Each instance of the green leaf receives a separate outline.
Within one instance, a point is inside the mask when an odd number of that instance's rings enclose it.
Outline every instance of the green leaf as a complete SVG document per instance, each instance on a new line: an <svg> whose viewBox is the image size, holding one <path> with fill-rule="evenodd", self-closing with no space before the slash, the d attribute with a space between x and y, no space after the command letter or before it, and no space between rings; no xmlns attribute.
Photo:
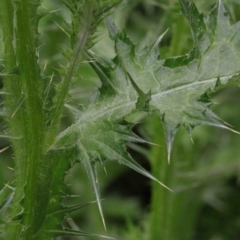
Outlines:
<svg viewBox="0 0 240 240"><path fill-rule="evenodd" d="M106 20L110 35L115 43L116 57L110 61L91 52L87 52L92 66L102 82L102 86L86 108L81 112L75 111L76 122L71 126L58 135L51 149L75 148L79 152L78 157L85 167L94 191L97 201L101 217L103 218L99 189L95 167L98 162L102 163L106 160L115 160L156 181L167 188L164 184L160 182L133 160L126 150L125 142L147 142L132 133L131 123L126 123L127 118L137 112L145 112L149 114L154 111L158 113L163 125L165 133L169 160L175 134L180 126L184 126L190 135L196 125L208 125L234 131L224 124L211 110L209 96L215 91L239 80L240 55L238 53L240 49L240 23L231 25L221 0L217 5L206 17L199 13L195 5L187 0L181 0L182 11L189 23L193 35L194 45L193 50L185 55L161 60L158 46L164 34L155 42L149 46L141 48L132 43L124 31L119 31L110 19Z"/></svg>
<svg viewBox="0 0 240 240"><path fill-rule="evenodd" d="M198 53L200 50L201 44L201 40L203 36L206 32L206 26L203 18L203 14L200 14L194 3L189 1L190 0L179 0L182 10L182 12L185 16L191 28L192 36L193 34L195 52Z"/></svg>
<svg viewBox="0 0 240 240"><path fill-rule="evenodd" d="M83 164L85 168L89 178L95 195L99 210L102 220L105 230L106 228L106 227L102 209L100 195L99 188L96 171L95 164L93 161L92 163L89 155L84 146L79 142L78 145L80 151L80 155L81 153L80 159Z"/></svg>
<svg viewBox="0 0 240 240"><path fill-rule="evenodd" d="M39 201L41 200L43 204L47 206L46 211L43 216L38 213L39 221L39 227L35 231L35 239L46 239L52 237L45 232L51 229L62 230L62 222L66 216L68 214L76 209L80 208L83 205L75 206L64 206L62 202L63 200L65 187L64 180L66 175L66 171L76 162L76 154L73 148L69 149L64 149L56 151L49 151L44 162L44 166L42 168L42 175L47 174L45 175L50 177L42 179L41 185L43 189L49 189L49 191L41 191L41 196L39 196ZM51 181L48 179L51 178Z"/></svg>
<svg viewBox="0 0 240 240"><path fill-rule="evenodd" d="M239 23L231 25L221 0L216 7L205 19L198 11L194 4L185 0L180 2L182 6L183 12L189 21L195 43L193 50L188 54L181 56L168 59L160 59L159 51L156 44L140 49L135 46L123 32L116 34L112 24L109 28L111 35L115 34L115 46L118 60L121 64L126 72L131 76L136 84L145 94L151 91L151 99L149 104L152 109L158 110L163 122L165 132L169 155L172 148L173 140L176 132L180 125L185 126L188 131L192 129L197 125L208 125L228 129L214 113L208 108L209 104L205 102L201 101L201 96L206 92L212 92L236 80L239 74L239 67L240 59L238 54L240 37L239 30Z"/></svg>

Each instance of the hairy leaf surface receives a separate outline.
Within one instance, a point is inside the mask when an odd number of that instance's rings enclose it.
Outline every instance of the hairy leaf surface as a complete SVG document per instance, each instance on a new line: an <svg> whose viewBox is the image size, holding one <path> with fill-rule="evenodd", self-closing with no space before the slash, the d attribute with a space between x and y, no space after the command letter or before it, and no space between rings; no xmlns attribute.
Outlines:
<svg viewBox="0 0 240 240"><path fill-rule="evenodd" d="M158 112L164 126L169 156L175 135L180 125L184 126L190 135L193 128L198 125L208 125L231 130L209 108L210 104L209 95L218 89L239 80L240 57L239 53L240 41L240 23L231 25L221 0L206 17L199 13L194 4L184 0L180 0L182 11L189 23L194 41L193 51L185 55L161 60L158 46L162 36L154 44L139 49L127 36L124 31L119 31L109 19L105 20L109 30L110 36L115 42L116 57L110 61L91 52L88 53L91 60L91 65L102 81L102 86L90 104L82 111L81 115L76 115L77 120L71 127L60 133L52 147L56 149L75 147L79 152L78 158L84 165L87 171L97 199L101 215L102 215L99 190L97 178L94 168L97 162L103 163L105 159L118 161L152 179L157 180L133 160L126 150L125 142L145 142L140 138L131 132L131 123L125 121L131 119L137 121L141 120L142 113L148 114L154 111Z"/></svg>
<svg viewBox="0 0 240 240"><path fill-rule="evenodd" d="M122 33L118 32L115 37L117 55L122 66L131 76L142 91L146 93L151 92L151 98L150 105L151 109L157 109L162 119L165 130L168 148L169 153L171 150L172 142L177 129L180 125L184 125L188 131L197 125L209 125L223 128L227 128L209 108L209 102L202 98L204 94L214 91L220 87L229 83L229 80L237 80L239 73L239 63L240 61L238 51L240 38L239 31L239 23L231 25L227 16L223 5L221 1L206 18L199 14L195 6L187 1L180 1L182 6L183 11L189 21L195 42L193 51L186 55L162 60L158 54L157 43L142 49L137 49L135 45Z"/></svg>

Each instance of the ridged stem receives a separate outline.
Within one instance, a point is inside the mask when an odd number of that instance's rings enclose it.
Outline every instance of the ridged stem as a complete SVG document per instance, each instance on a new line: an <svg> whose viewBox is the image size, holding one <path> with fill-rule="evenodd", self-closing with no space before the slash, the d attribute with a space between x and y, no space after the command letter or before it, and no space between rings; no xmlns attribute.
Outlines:
<svg viewBox="0 0 240 240"><path fill-rule="evenodd" d="M24 214L22 222L28 228L24 233L24 240L32 239L33 229L36 228L36 209L39 209L38 202L39 181L41 176L39 175L41 163L43 159L43 141L44 137L43 112L42 103L40 97L43 91L38 64L37 63L36 49L37 49L35 37L37 27L32 25L37 23L33 20L36 15L37 5L34 10L32 0L21 0L15 2L16 10L16 52L19 70L19 77L21 84L21 88L24 100L26 129L23 138L25 141L25 160L28 166L27 170L25 174L27 180L24 189L25 196L23 204Z"/></svg>
<svg viewBox="0 0 240 240"><path fill-rule="evenodd" d="M6 97L4 103L8 112L7 120L9 128L9 132L19 139L13 141L13 147L15 159L15 191L11 213L14 216L20 214L22 208L24 212L21 218L21 223L28 227L24 234L24 239L30 240L36 219L35 213L38 202L39 176L38 174L42 159L42 150L44 133L43 120L43 109L40 97L42 93L42 81L40 77L36 54L37 45L36 44L36 26L37 22L33 20L36 16L37 0L35 5L31 0L23 0L15 1L3 0L0 2L2 26L4 38L5 56L5 73L10 75L4 79L4 88L10 95ZM10 236L19 236L19 231L23 231L19 225L9 223L7 227L8 231L15 232ZM16 226L13 228L8 226Z"/></svg>

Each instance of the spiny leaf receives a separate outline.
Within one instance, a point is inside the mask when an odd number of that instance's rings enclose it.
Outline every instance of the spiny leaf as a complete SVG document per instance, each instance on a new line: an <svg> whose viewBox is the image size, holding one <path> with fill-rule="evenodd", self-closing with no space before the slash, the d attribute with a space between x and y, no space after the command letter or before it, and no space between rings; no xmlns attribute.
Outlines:
<svg viewBox="0 0 240 240"><path fill-rule="evenodd" d="M102 163L105 159L118 161L119 163L127 166L149 178L156 181L160 184L166 188L170 190L167 186L160 182L133 160L131 156L127 153L126 148L124 144L126 142L142 142L146 143L146 141L140 138L136 135L131 132L131 129L125 126L118 123L112 123L109 121L99 119L96 123L94 120L87 122L89 123L84 123L82 118L81 124L77 124L72 126L61 134L58 140L53 147L59 148L65 141L65 145L73 146L75 141L79 150L79 159L84 166L86 170L90 180L98 205L99 210L104 226L105 226L101 204L99 189L98 183L95 170L95 166L97 162ZM76 130L79 133L77 143L75 134Z"/></svg>
<svg viewBox="0 0 240 240"><path fill-rule="evenodd" d="M151 100L149 104L152 109L158 109L161 116L164 120L163 123L165 131L169 155L172 148L173 139L177 129L180 125L184 125L188 129L192 128L197 125L209 125L229 129L226 125L225 127L212 111L208 109L208 104L201 101L200 97L207 91L214 91L236 79L239 74L239 67L240 59L237 53L240 39L239 30L239 24L231 25L225 11L224 7L221 1L218 2L218 6L211 12L208 18L204 18L197 10L194 4L187 1L181 1L183 11L190 23L195 43L193 51L187 55L163 60L160 59L159 53L156 45L149 56L149 46L139 50L123 32L116 35L115 40L115 45L117 56L124 69L130 74L134 81L144 93L151 91ZM110 36L117 32L111 23L110 32ZM215 28L212 27L213 18L215 21Z"/></svg>
<svg viewBox="0 0 240 240"><path fill-rule="evenodd" d="M44 166L43 170L44 174L48 174L48 176L53 176L50 183L48 178L46 181L42 181L43 188L50 188L50 192L46 192L39 197L43 201L49 199L45 216L44 221L41 221L41 225L36 233L35 232L36 239L46 239L52 237L47 235L46 235L45 231L52 229L58 230L62 230L62 222L68 213L79 207L77 206L72 206L68 207L64 206L62 202L65 189L64 180L66 175L66 171L71 168L71 167L76 161L76 153L74 149L70 148L71 149L64 149L56 151L49 151L45 159L48 163L44 162Z"/></svg>
<svg viewBox="0 0 240 240"><path fill-rule="evenodd" d="M118 93L118 90L114 85L111 80L111 67L107 67L111 65L111 63L107 62L106 61L106 60L98 56L97 55L95 60L95 54L89 51L88 50L88 54L92 61L90 61L90 64L99 77L102 83L102 87L99 90L102 95L107 94L112 95L116 95L114 94Z"/></svg>
<svg viewBox="0 0 240 240"><path fill-rule="evenodd" d="M192 34L194 39L195 49L197 52L200 50L200 43L201 39L205 33L206 31L206 26L203 19L203 14L200 14L197 8L194 3L187 0L179 0L180 4L182 8L182 13L184 14L188 21L191 28Z"/></svg>
<svg viewBox="0 0 240 240"><path fill-rule="evenodd" d="M102 220L105 230L106 228L105 222L102 209L100 196L99 187L96 174L95 164L91 162L91 160L84 146L79 142L78 145L80 152L81 155L82 153L82 157L79 158L83 161L81 161L85 167L87 173L89 178L95 195L99 210Z"/></svg>
<svg viewBox="0 0 240 240"><path fill-rule="evenodd" d="M149 46L140 48L133 44L124 31L119 31L109 19L105 20L109 30L110 36L115 42L116 57L110 61L91 52L88 53L91 64L103 83L97 96L82 112L75 111L77 121L67 129L58 135L51 149L77 148L79 160L84 164L87 171L97 200L100 213L103 220L99 190L94 167L97 162L101 163L105 160L115 160L154 180L159 181L137 164L127 152L125 142L140 142L144 141L132 133L131 128L123 124L126 117L138 111L158 112L164 127L168 151L168 161L170 161L170 154L176 132L182 124L190 134L196 125L209 125L234 131L227 126L209 109L210 103L209 97L211 93L227 85L239 80L240 57L238 53L240 49L240 23L231 25L227 16L222 2L219 0L217 7L206 17L199 13L195 5L186 0L180 0L182 10L188 21L193 35L194 45L193 50L188 54L181 56L165 59L160 58L158 46L163 36L160 36L158 40ZM167 188L164 184L160 184Z"/></svg>

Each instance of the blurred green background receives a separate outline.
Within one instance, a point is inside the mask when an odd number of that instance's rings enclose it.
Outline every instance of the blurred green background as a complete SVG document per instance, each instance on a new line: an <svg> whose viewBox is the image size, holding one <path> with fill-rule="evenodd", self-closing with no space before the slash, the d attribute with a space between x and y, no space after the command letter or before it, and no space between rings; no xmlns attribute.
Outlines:
<svg viewBox="0 0 240 240"><path fill-rule="evenodd" d="M103 228L96 204L93 204L70 215L64 223L65 226L114 237L119 240L239 240L240 238L240 138L237 134L223 130L202 126L197 127L192 135L193 143L184 129L180 129L175 140L170 166L167 162L165 143L160 119L153 114L144 120L142 124L134 125L133 130L144 138L161 146L127 144L130 153L137 161L159 179L175 191L172 193L122 165L106 161L105 167L107 172L99 165L99 179L101 190L103 208L107 227L107 233ZM182 14L177 0L124 0L111 17L117 26L125 29L132 40L140 45L149 44L168 29L160 45L160 53L163 58L184 54L190 51L192 46L192 40L189 28ZM39 60L42 70L42 74L57 83L60 79L57 69L60 64L67 64L61 52L70 48L67 25L70 20L70 13L60 0L44 0L39 11L46 11L51 12L41 19L39 26ZM79 109L93 96L101 83L86 61L79 70L79 77L73 84L69 96L69 102L66 106L62 128L67 128L74 119L71 113L75 108ZM211 107L222 119L233 126L236 130L240 131L240 89L235 86L230 86L214 94L211 99L215 104ZM84 202L93 201L94 197L84 169L80 164L76 164L67 174L66 179L68 197L64 200L64 204L76 204ZM106 57L110 58L114 56L114 47L108 36L105 26L101 23L96 34L96 43L92 50ZM13 176L13 161L11 148L1 153L0 170L0 186L10 182ZM224 2L233 23L240 19L240 0L225 0ZM215 0L196 0L195 2L201 12L207 14L215 4ZM9 146L8 142L1 139L1 149ZM57 239L89 239L91 238L65 237ZM1 122L1 130L6 130L5 124ZM2 57L3 49L1 44L0 53Z"/></svg>

